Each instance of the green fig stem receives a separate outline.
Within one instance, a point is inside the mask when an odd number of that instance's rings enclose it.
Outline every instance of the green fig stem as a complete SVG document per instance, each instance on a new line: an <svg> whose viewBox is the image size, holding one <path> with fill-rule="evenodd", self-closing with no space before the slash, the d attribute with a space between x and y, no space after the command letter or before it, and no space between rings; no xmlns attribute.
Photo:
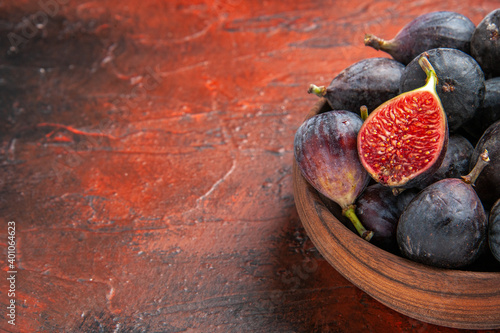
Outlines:
<svg viewBox="0 0 500 333"><path fill-rule="evenodd" d="M482 171L488 164L490 160L489 155L487 149L485 149L483 153L479 156L477 161L474 167L468 175L464 176L462 176L462 180L466 183L471 185L474 186L474 184L477 179Z"/></svg>
<svg viewBox="0 0 500 333"><path fill-rule="evenodd" d="M309 95L310 94L312 93L318 96L319 97L324 97L326 94L326 87L324 86L317 86L313 84L311 84L308 90Z"/></svg>
<svg viewBox="0 0 500 333"><path fill-rule="evenodd" d="M424 53L418 60L419 64L426 74L427 75L426 79L426 83L425 87L431 88L434 92L436 86L438 83L438 78L434 68L433 67L429 61L427 57L427 53Z"/></svg>
<svg viewBox="0 0 500 333"><path fill-rule="evenodd" d="M355 212L355 205L350 205L342 209L342 214L348 218L353 224L355 228L361 237L367 241L370 241L374 234L373 231L370 231L366 230L357 216Z"/></svg>
<svg viewBox="0 0 500 333"><path fill-rule="evenodd" d="M360 115L362 120L365 121L368 117L368 108L364 105L363 104L360 108Z"/></svg>
<svg viewBox="0 0 500 333"><path fill-rule="evenodd" d="M392 188L392 193L394 196L398 196L399 195L407 189L404 188Z"/></svg>
<svg viewBox="0 0 500 333"><path fill-rule="evenodd" d="M365 46L369 46L375 49L376 50L384 50L384 45L387 44L387 41L374 35L370 34L365 34L364 41Z"/></svg>
<svg viewBox="0 0 500 333"><path fill-rule="evenodd" d="M397 49L398 45L398 41L394 39L388 40L383 39L371 34L365 34L364 41L365 46L369 46L375 49L376 50L381 50L390 54L391 54Z"/></svg>

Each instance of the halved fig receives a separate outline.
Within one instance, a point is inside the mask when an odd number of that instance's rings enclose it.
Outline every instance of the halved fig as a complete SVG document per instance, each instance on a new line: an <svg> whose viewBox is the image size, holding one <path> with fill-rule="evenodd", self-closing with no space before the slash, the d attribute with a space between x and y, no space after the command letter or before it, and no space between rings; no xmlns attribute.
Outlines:
<svg viewBox="0 0 500 333"><path fill-rule="evenodd" d="M450 133L456 132L460 129L462 125L467 123L473 118L483 99L485 91L485 83L484 74L476 61L469 55L459 50L450 48L437 48L426 51L425 55L432 64L435 71L439 79L436 90L447 116L447 120ZM423 85L426 78L419 65L418 57L407 65L401 77L399 93L401 93L415 89Z"/></svg>
<svg viewBox="0 0 500 333"><path fill-rule="evenodd" d="M436 92L437 77L434 69L424 54L423 54L419 59L419 63L427 75L426 84L422 87L402 94L384 103L374 110L364 122L358 134L358 153L363 166L375 181L384 185L392 187L397 194L398 189L413 187L424 181L438 169L442 162L446 152L448 137L447 119L440 100Z"/></svg>
<svg viewBox="0 0 500 333"><path fill-rule="evenodd" d="M350 219L360 236L367 240L371 239L373 232L366 230L356 215L354 203L356 199L366 187L370 179L367 173L360 163L356 148L356 142L357 134L362 123L361 118L352 112L343 110L335 110L316 115L306 120L298 129L294 137L295 158L303 176L316 190L339 205L342 209L342 214Z"/></svg>

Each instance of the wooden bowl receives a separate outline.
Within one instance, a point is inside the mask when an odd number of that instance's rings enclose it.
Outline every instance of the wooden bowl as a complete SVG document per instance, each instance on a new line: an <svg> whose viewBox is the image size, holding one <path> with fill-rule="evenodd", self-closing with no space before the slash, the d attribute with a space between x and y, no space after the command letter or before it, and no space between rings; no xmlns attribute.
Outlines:
<svg viewBox="0 0 500 333"><path fill-rule="evenodd" d="M350 230L340 221L343 217L340 212L326 206L318 193L303 177L294 160L293 170L294 192L295 202L300 218L309 237L326 260L349 281L374 298L390 308L407 316L432 324L465 329L489 329L500 328L500 272L482 272L439 269L419 264L380 249L366 241ZM331 109L325 99L321 99L310 112L308 117Z"/></svg>

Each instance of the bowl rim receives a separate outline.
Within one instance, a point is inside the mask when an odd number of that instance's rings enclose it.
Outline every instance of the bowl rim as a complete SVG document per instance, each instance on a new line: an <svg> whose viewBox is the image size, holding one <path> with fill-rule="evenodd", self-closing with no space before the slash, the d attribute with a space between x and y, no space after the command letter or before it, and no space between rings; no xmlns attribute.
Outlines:
<svg viewBox="0 0 500 333"><path fill-rule="evenodd" d="M293 189L296 207L301 221L308 235L320 253L339 273L356 286L383 304L400 313L427 323L462 329L491 329L500 328L500 272L482 272L437 268L421 264L385 251L364 240L345 226L324 203L318 193L302 175L294 157L293 162ZM321 98L310 111L306 119L319 113L332 110L325 98Z"/></svg>

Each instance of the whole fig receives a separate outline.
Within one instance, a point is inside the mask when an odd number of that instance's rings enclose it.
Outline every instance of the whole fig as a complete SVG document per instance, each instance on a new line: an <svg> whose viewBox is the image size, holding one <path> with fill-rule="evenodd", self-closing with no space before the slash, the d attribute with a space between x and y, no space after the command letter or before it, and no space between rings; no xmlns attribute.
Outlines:
<svg viewBox="0 0 500 333"><path fill-rule="evenodd" d="M488 235L489 245L491 251L495 258L500 262L500 197L495 203L492 208L490 212L489 219L489 231Z"/></svg>
<svg viewBox="0 0 500 333"><path fill-rule="evenodd" d="M471 185L489 160L488 154L484 151L472 172L463 179L450 178L441 180L432 184L420 192L409 204L400 217L397 229L397 241L402 254L412 260L428 265L445 268L460 268L471 264L479 258L485 249L487 239L488 223L484 209L479 198Z"/></svg>
<svg viewBox="0 0 500 333"><path fill-rule="evenodd" d="M378 184L374 184L367 187L365 191L360 195L356 202L356 211L357 215L365 227L374 232L374 236L371 240L371 243L387 251L394 253L399 253L396 237L396 230L399 218L403 210L418 192L416 189L409 189L404 191L398 195L393 195L392 190L388 187Z"/></svg>
<svg viewBox="0 0 500 333"><path fill-rule="evenodd" d="M311 85L308 92L313 93L321 97L325 97L333 110L347 110L359 114L361 106L366 106L370 112L384 102L398 94L400 78L404 68L402 64L394 60L386 58L367 58L353 64L342 71L333 79L328 87Z"/></svg>
<svg viewBox="0 0 500 333"><path fill-rule="evenodd" d="M390 40L385 40L377 37L371 34L367 34L364 41L366 45L386 52L391 55L394 59L406 65L421 53L428 50L436 48L454 48L470 54L470 42L475 26L470 19L463 15L455 12L447 11L437 11L424 14L419 16L402 28L394 38Z"/></svg>
<svg viewBox="0 0 500 333"><path fill-rule="evenodd" d="M500 56L500 8L494 10L485 16L475 29L471 39L471 54L478 62L487 76L487 77L500 75L500 64L499 60Z"/></svg>
<svg viewBox="0 0 500 333"><path fill-rule="evenodd" d="M461 178L461 176L468 173L472 154L474 150L474 146L464 137L458 134L454 134L449 137L447 149L443 161L438 169L434 174L424 181L418 184L418 188L422 189L433 183L446 178Z"/></svg>
<svg viewBox="0 0 500 333"><path fill-rule="evenodd" d="M500 120L490 126L484 133L476 145L472 155L470 168L474 168L472 162L477 159L480 154L486 149L489 153L491 157L491 161L484 169L475 183L475 189L478 195L486 207L491 207L500 196Z"/></svg>
<svg viewBox="0 0 500 333"><path fill-rule="evenodd" d="M306 120L298 129L294 137L295 158L298 166L305 179L319 192L342 207L342 214L349 218L358 232L364 239L369 240L373 235L372 231L367 231L356 216L354 203L356 199L366 187L369 181L369 176L362 166L357 155L356 142L357 134L362 123L361 118L352 112L343 110L335 110L316 115Z"/></svg>

